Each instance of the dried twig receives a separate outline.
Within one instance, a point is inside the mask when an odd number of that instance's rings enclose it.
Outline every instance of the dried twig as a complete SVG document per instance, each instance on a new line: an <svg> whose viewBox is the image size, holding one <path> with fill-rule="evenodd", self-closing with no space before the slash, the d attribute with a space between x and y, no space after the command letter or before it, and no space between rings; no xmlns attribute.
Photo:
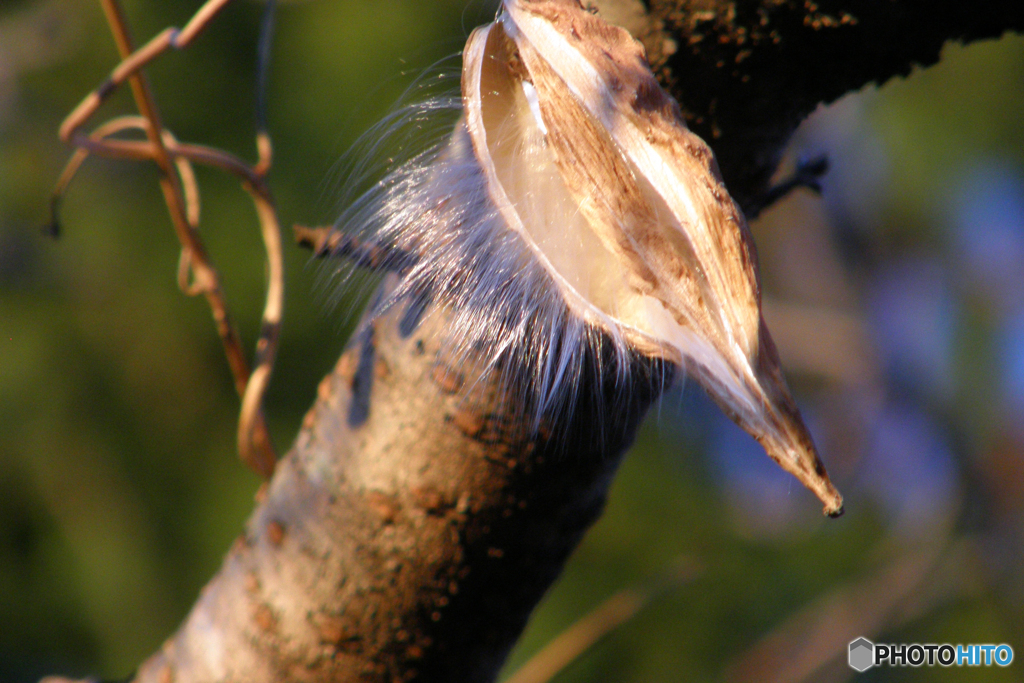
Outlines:
<svg viewBox="0 0 1024 683"><path fill-rule="evenodd" d="M226 152L195 145L180 144L161 124L158 111L141 68L171 47L185 48L230 0L208 0L181 30L169 27L136 51L133 46L122 10L116 0L100 0L123 60L105 81L70 114L60 127L60 138L78 147L57 184L52 207L56 208L61 194L88 153L118 158L155 162L161 173L160 183L177 236L183 248L178 277L179 285L188 295L204 294L212 311L242 404L239 421L239 454L253 470L267 478L273 473L276 456L264 419L261 406L276 354L283 302L283 263L279 223L265 177L271 163L271 142L262 125L257 135L258 164L254 167ZM269 281L260 334L256 347L256 368L250 373L242 343L230 316L217 272L197 231L199 216L199 195L190 164L203 163L221 168L239 177L255 202L268 259ZM108 96L127 80L142 117L123 117L104 124L88 135L79 131ZM110 139L111 135L128 129L143 130L148 141Z"/></svg>
<svg viewBox="0 0 1024 683"><path fill-rule="evenodd" d="M694 579L700 570L690 560L678 561L666 572L653 582L628 587L611 596L556 637L510 676L503 683L546 683L607 635L633 618L654 599L666 591Z"/></svg>
<svg viewBox="0 0 1024 683"><path fill-rule="evenodd" d="M351 259L355 265L373 270L386 270L403 274L415 264L416 258L414 254L396 247L368 242L354 235L344 233L328 226L312 228L300 225L293 225L294 239L298 245L312 250L315 258L344 257Z"/></svg>
<svg viewBox="0 0 1024 683"><path fill-rule="evenodd" d="M200 215L200 203L198 187L191 162L182 155L174 159L184 194L187 221L194 230L198 227ZM61 199L83 163L91 153L90 148L82 143L72 155L62 172L53 191L51 202L52 220L56 226L57 220L57 208ZM110 137L126 130L138 130L146 133L148 126L147 120L140 116L124 116L114 118L99 126L88 136L88 145L101 144ZM162 134L165 145L170 148L177 146L177 140L170 131L163 129Z"/></svg>
<svg viewBox="0 0 1024 683"><path fill-rule="evenodd" d="M915 547L903 548L905 540L897 540L899 551L892 559L861 580L834 588L779 624L726 668L724 680L740 683L751 681L779 683L804 683L815 680L844 680L855 672L844 664L847 643L860 636L872 638L892 630L932 610L944 599L969 591L975 571L977 547L971 539L964 537L950 539L944 535Z"/></svg>
<svg viewBox="0 0 1024 683"><path fill-rule="evenodd" d="M806 188L817 194L821 194L821 179L828 170L828 159L824 155L799 162L793 173L769 188L762 196L754 198L744 206L745 214L749 221L757 218L763 210L771 206L797 188L802 187Z"/></svg>

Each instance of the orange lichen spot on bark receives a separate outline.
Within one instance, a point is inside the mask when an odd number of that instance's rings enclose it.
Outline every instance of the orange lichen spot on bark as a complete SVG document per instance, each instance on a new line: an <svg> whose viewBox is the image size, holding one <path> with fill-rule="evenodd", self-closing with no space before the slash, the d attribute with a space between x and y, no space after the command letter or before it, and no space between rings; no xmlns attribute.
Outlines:
<svg viewBox="0 0 1024 683"><path fill-rule="evenodd" d="M275 519L268 524L266 529L267 537L271 544L276 547L280 547L284 540L286 533L284 525Z"/></svg>

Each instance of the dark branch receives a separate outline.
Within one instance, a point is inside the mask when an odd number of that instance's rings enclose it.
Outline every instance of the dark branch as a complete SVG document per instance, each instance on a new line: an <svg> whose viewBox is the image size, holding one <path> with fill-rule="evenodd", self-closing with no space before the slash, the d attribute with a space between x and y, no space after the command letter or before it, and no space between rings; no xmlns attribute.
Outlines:
<svg viewBox="0 0 1024 683"><path fill-rule="evenodd" d="M376 271L386 271L402 274L415 264L415 256L407 251L374 243L368 243L356 236L348 234L331 227L324 226L312 228L296 224L293 228L295 240L298 245L312 250L316 258L340 257L351 260L354 265Z"/></svg>
<svg viewBox="0 0 1024 683"><path fill-rule="evenodd" d="M712 145L728 188L745 210L766 190L783 150L796 126L815 108L872 83L881 84L895 76L907 76L914 67L935 64L946 41L970 41L997 37L1008 31L1024 31L1024 4L1017 0L997 0L981 3L945 0L651 0L649 15L638 31L657 74L681 104L690 127Z"/></svg>

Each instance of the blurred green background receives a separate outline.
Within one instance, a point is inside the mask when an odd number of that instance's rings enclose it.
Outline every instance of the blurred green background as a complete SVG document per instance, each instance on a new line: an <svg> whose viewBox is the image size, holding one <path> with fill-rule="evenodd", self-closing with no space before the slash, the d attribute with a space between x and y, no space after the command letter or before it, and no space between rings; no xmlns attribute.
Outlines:
<svg viewBox="0 0 1024 683"><path fill-rule="evenodd" d="M557 681L842 680L854 674L845 664L845 643L860 634L878 642L1006 643L1024 650L1024 149L1024 38L1010 36L966 47L947 46L941 65L842 100L815 114L795 137L788 165L825 153L832 163L821 198L800 190L754 223L768 298L766 316L830 471L848 501L842 521L821 520L817 504L690 387L675 388L652 414L613 489L609 507L535 617L510 665L510 670L615 591L658 574L681 557L702 567L696 579L667 593L562 673ZM100 10L91 0L4 0L0 5L0 681L32 681L47 673L124 677L177 626L248 515L258 480L236 461L234 439L237 400L206 305L177 291L174 276L178 252L152 167L90 159L65 197L60 241L43 238L50 191L69 152L55 138L61 120L111 69L117 58ZM359 2L318 0L281 6L270 78L269 119L277 153L271 183L284 224L332 222L343 194L335 164L360 133L381 118L422 70L458 52L471 28L489 17L486 3L418 0ZM239 0L186 52L166 55L148 70L165 123L181 138L252 156L255 47L261 4ZM322 279L303 251L288 244L286 325L267 409L275 441L285 449L350 331L345 301L330 313ZM200 168L204 235L244 338L252 343L263 304L263 260L252 203L230 177ZM137 40L186 21L200 1L154 0L125 3ZM872 669L862 680L1024 680L1024 662L1007 669ZM101 110L101 118L133 111L124 92Z"/></svg>

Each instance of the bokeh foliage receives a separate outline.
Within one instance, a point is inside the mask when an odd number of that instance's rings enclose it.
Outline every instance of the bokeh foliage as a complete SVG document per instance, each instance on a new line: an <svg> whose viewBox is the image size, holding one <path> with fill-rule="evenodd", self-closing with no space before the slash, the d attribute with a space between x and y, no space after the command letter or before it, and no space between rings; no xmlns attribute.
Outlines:
<svg viewBox="0 0 1024 683"><path fill-rule="evenodd" d="M818 519L818 504L784 476L691 388L669 392L622 469L606 512L538 612L513 660L512 667L605 597L685 556L704 567L698 579L664 596L563 674L559 681L663 681L737 678L760 638L784 630L791 615L869 579L916 548L937 548L937 563L867 636L883 642L1007 642L1024 653L1024 520L1024 39L1010 36L965 48L950 45L940 66L850 97L815 115L794 140L793 158L826 152L832 163L822 198L798 191L754 224L768 296L795 311L812 332L840 313L856 372L837 351L820 367L804 358L821 343L813 335L779 334L781 351L834 477L847 497L848 515L837 523ZM43 238L50 189L68 152L55 138L60 119L111 70L117 56L98 7L89 0L6 0L0 7L0 681L29 681L54 672L124 677L175 628L241 528L259 482L237 462L233 443L237 400L204 302L183 297L173 282L178 252L152 168L128 163L90 160L65 198L60 241ZM385 114L418 74L459 50L469 30L488 16L478 2L395 0L374 3L318 0L281 6L268 101L276 158L271 183L284 224L332 222L344 192L335 163L363 131ZM188 51L164 56L149 72L165 123L180 137L252 156L255 45L261 4L240 0ZM287 302L281 354L266 408L276 443L285 449L350 330L354 301L334 302L306 252L287 246ZM252 204L232 179L202 169L203 231L245 340L254 339L265 284ZM139 39L185 21L199 0L136 0L124 4ZM951 680L964 671L910 670L869 672L864 680ZM850 673L840 650L818 676L834 681ZM1020 662L1009 669L972 672L985 680L1018 680ZM102 109L107 116L131 111L123 93ZM853 592L868 609L880 596Z"/></svg>

